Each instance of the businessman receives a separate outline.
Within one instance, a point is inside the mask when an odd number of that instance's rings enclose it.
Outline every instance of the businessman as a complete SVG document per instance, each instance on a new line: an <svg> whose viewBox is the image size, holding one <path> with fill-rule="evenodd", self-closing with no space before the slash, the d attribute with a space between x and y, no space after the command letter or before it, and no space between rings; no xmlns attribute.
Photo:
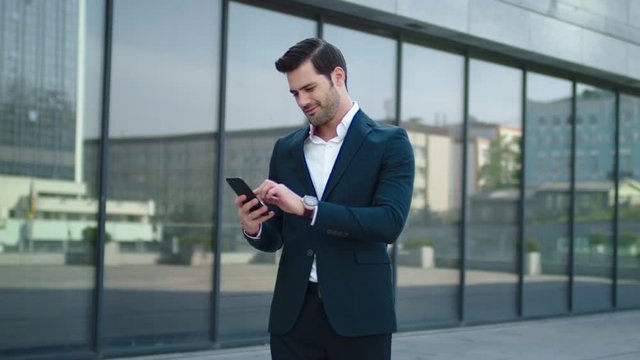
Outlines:
<svg viewBox="0 0 640 360"><path fill-rule="evenodd" d="M376 122L369 118L350 97L347 87L347 66L339 49L321 39L311 38L295 44L276 63L276 69L286 75L290 92L310 124L279 139L275 144L270 162L269 175L254 191L267 205L253 211L249 210L258 203L257 199L245 203L245 195L237 198L238 213L245 236L252 246L263 251L272 252L283 248L272 301L269 325L272 358L277 360L292 359L391 359L391 335L396 329L391 266L386 246L395 241L403 229L410 207L414 174L414 157L406 132L401 128Z"/></svg>

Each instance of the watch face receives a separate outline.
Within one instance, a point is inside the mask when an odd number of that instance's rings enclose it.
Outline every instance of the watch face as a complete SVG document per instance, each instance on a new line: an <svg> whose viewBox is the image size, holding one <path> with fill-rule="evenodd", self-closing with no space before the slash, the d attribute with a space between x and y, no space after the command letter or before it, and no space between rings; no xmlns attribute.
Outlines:
<svg viewBox="0 0 640 360"><path fill-rule="evenodd" d="M317 198L312 196L307 195L303 197L303 201L306 206L312 207L317 206L318 202Z"/></svg>

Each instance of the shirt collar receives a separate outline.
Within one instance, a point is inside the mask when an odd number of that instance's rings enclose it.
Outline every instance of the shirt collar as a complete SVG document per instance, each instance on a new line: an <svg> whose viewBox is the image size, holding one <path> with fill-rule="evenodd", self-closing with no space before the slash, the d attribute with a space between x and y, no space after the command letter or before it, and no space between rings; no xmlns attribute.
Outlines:
<svg viewBox="0 0 640 360"><path fill-rule="evenodd" d="M344 115L340 122L337 126L336 130L337 136L329 140L330 141L341 142L344 138L356 113L359 111L359 105L353 100L353 104L349 111ZM310 125L309 135L309 139L315 143L324 143L324 140L314 134L314 126Z"/></svg>

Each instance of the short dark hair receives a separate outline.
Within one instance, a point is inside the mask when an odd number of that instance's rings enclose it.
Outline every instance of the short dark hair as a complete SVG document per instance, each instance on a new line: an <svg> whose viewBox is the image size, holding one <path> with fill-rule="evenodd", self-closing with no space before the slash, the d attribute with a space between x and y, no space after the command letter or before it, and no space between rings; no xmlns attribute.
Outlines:
<svg viewBox="0 0 640 360"><path fill-rule="evenodd" d="M346 84L346 75L347 71L346 62L340 50L333 45L319 38L309 38L299 42L287 50L275 63L276 69L280 72L287 73L296 69L307 60L311 60L316 72L327 77L331 82L330 74L337 66L341 67L345 72L345 86Z"/></svg>

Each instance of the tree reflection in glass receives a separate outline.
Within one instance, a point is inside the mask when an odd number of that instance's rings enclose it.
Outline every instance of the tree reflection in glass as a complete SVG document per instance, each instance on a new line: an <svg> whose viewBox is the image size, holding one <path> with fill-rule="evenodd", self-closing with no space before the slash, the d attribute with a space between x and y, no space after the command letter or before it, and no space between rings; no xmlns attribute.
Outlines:
<svg viewBox="0 0 640 360"><path fill-rule="evenodd" d="M517 317L517 256L519 207L520 201L519 179L521 171L521 155L520 140L522 136L522 97L522 74L520 70L472 59L469 66L469 103L467 183L467 201L468 216L466 257L467 267L466 277L467 289L468 321L479 322L511 319Z"/></svg>
<svg viewBox="0 0 640 360"><path fill-rule="evenodd" d="M615 139L615 94L610 91L579 83L576 88L576 151L575 172L576 176L575 193L575 214L574 253L575 260L574 311L585 312L607 309L612 306L613 232L614 191Z"/></svg>
<svg viewBox="0 0 640 360"><path fill-rule="evenodd" d="M619 204L618 212L619 220L618 256L619 272L618 289L619 293L618 306L624 308L640 306L640 97L620 95L620 131L619 144L620 148L619 155Z"/></svg>
<svg viewBox="0 0 640 360"><path fill-rule="evenodd" d="M569 309L568 277L570 224L569 223L571 208L570 198L571 180L570 162L572 150L572 124L571 120L572 104L572 83L566 80L530 72L527 75L526 128L525 142L526 170L525 168L526 184L524 209L525 217L525 225L524 234L525 240L523 312L525 316L541 316L566 313Z"/></svg>

